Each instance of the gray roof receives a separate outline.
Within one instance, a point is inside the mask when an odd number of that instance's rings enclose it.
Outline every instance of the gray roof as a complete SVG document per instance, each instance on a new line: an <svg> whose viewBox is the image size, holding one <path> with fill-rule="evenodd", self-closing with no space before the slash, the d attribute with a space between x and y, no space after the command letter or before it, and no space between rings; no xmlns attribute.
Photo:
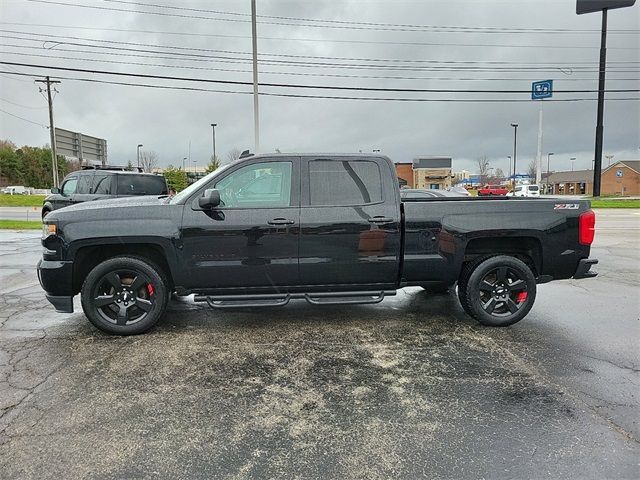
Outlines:
<svg viewBox="0 0 640 480"><path fill-rule="evenodd" d="M549 183L557 184L558 183L570 183L593 182L593 177L594 173L593 170L577 170L575 171L569 171L553 172L550 174L548 179Z"/></svg>
<svg viewBox="0 0 640 480"><path fill-rule="evenodd" d="M625 160L621 161L618 161L606 168L605 171L611 168L617 167L618 168L622 165L624 165L630 168L639 173L640 173L640 160L628 161L623 161Z"/></svg>
<svg viewBox="0 0 640 480"><path fill-rule="evenodd" d="M437 157L418 157L413 160L413 169L422 168L451 168L452 161L451 157Z"/></svg>

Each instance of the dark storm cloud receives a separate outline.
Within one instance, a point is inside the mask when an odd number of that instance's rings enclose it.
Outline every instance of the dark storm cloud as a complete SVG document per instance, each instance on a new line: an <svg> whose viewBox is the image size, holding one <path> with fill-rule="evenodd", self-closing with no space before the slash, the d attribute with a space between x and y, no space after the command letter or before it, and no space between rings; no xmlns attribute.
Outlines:
<svg viewBox="0 0 640 480"><path fill-rule="evenodd" d="M495 166L505 169L512 144L510 122L519 122L519 158L523 166L536 155L537 103L443 103L373 102L265 97L260 98L262 151L368 151L379 148L395 160L408 160L414 156L433 154L452 155L455 169L473 169L475 159L485 154ZM416 60L554 63L563 68L552 72L488 70L470 73L457 71L414 72L312 68L288 65L261 66L262 71L295 73L517 79L521 80L463 81L345 78L261 74L261 82L412 88L492 89L529 90L531 80L554 78L556 90L597 88L596 72L583 73L563 67L585 61L593 68L597 66L599 34L487 34L431 33L322 28L259 24L259 52L280 54ZM191 157L202 165L211 154L211 122L217 122L217 148L222 155L231 148L253 148L252 95L193 92L138 88L64 80L55 101L56 125L108 139L110 161L121 164L134 157L138 142L159 153L162 164L181 164L191 142ZM599 29L599 15L575 16L573 1L437 1L423 2L258 0L258 13L265 15L408 24L575 29ZM0 24L0 28L88 38L220 50L251 52L250 24L68 7L14 0L2 2L1 22L19 22L31 25ZM61 52L62 45L44 52L5 46L10 44L42 45L4 38L2 52L21 51L22 56L2 54L4 60L108 70L245 81L251 81L250 63L200 62L126 56L124 51L107 55ZM579 158L576 168L587 167L592 158L596 103L545 103L544 151L554 151L557 168L568 168L570 156ZM614 153L617 159L638 157L640 115L638 102L607 102L605 121L605 153ZM0 75L2 109L46 125L46 105L31 80ZM22 144L45 144L49 136L46 130L0 112L0 136ZM610 62L639 62L637 34L610 34ZM184 7L249 13L251 4L247 1L179 2ZM611 11L609 29L639 29L638 6L631 11ZM251 87L119 78L114 80L251 92ZM39 58L34 53L198 68L176 68ZM411 97L403 93L366 93L295 90L307 94ZM480 45L474 46L336 43L331 40ZM488 98L487 94L423 94L413 96L428 98ZM628 73L611 73L608 78L638 78L638 63L626 64ZM637 81L609 82L608 88L639 88ZM325 39L317 42L273 40L268 37ZM238 36L242 38L147 33L161 32ZM92 2L96 6L123 8L127 5L108 2ZM93 77L87 74L56 73L61 76ZM247 72L221 72L206 68L243 70ZM89 26L92 30L68 29L64 26ZM513 48L509 45L536 45L540 48ZM172 13L169 9L133 8ZM263 92L278 92L283 90L263 87ZM217 15L184 11L188 14L211 16ZM61 25L54 29L34 24ZM568 49L564 46L591 47Z"/></svg>

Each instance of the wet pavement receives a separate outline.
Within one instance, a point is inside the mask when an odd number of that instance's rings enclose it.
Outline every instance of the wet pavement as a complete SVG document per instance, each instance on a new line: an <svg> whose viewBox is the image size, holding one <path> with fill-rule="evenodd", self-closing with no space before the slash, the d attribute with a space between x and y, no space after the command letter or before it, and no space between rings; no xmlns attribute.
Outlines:
<svg viewBox="0 0 640 480"><path fill-rule="evenodd" d="M540 285L536 306L525 320L507 329L482 328L464 315L454 295L430 295L418 288L405 289L377 306L312 307L297 301L284 308L213 311L189 301L174 301L159 326L146 335L122 338L105 335L91 327L76 302L77 314L55 314L37 285L34 266L40 254L38 232L0 232L0 477L5 478L291 478L639 478L640 348L638 285L640 281L640 211L600 211L593 256L600 259L599 278Z"/></svg>

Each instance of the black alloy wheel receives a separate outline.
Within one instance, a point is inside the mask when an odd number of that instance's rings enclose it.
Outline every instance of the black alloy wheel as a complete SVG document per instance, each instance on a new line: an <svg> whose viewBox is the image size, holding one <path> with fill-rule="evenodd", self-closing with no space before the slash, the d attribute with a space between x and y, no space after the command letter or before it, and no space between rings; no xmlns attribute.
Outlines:
<svg viewBox="0 0 640 480"><path fill-rule="evenodd" d="M489 257L481 258L474 262L464 271L459 281L458 290L459 299L465 311L484 325L491 326L506 326L514 324L526 316L532 307L536 296L536 285L535 276L527 264L517 258L505 255L500 255Z"/></svg>
<svg viewBox="0 0 640 480"><path fill-rule="evenodd" d="M97 327L107 332L124 335L143 333L152 327L163 314L168 300L167 283L164 272L146 259L135 257L115 257L101 263L90 272L83 285L81 297L83 310L90 321Z"/></svg>
<svg viewBox="0 0 640 480"><path fill-rule="evenodd" d="M130 325L143 320L152 309L155 298L153 285L146 275L133 271L121 270L110 272L102 277L98 284L94 294L93 303L99 315L106 321L120 325Z"/></svg>
<svg viewBox="0 0 640 480"><path fill-rule="evenodd" d="M483 310L487 313L494 316L501 317L507 316L516 312L525 305L528 299L527 285L518 272L505 266L501 266L488 272L480 282L479 286L480 294L479 301Z"/></svg>

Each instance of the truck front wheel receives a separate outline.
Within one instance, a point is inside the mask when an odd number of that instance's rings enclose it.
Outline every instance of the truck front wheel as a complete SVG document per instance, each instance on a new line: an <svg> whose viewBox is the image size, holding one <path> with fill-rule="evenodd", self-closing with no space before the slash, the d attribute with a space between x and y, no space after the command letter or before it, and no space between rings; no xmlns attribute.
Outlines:
<svg viewBox="0 0 640 480"><path fill-rule="evenodd" d="M519 259L504 255L497 255L475 262L461 276L458 288L459 299L465 311L482 324L488 326L506 326L514 324L526 316L532 307L536 296L536 287L535 276L529 267Z"/></svg>
<svg viewBox="0 0 640 480"><path fill-rule="evenodd" d="M113 334L124 335L140 334L154 326L165 311L168 297L167 282L164 272L146 259L138 257L120 256L105 261L93 268L84 281L81 292L82 307L87 318L99 329Z"/></svg>

